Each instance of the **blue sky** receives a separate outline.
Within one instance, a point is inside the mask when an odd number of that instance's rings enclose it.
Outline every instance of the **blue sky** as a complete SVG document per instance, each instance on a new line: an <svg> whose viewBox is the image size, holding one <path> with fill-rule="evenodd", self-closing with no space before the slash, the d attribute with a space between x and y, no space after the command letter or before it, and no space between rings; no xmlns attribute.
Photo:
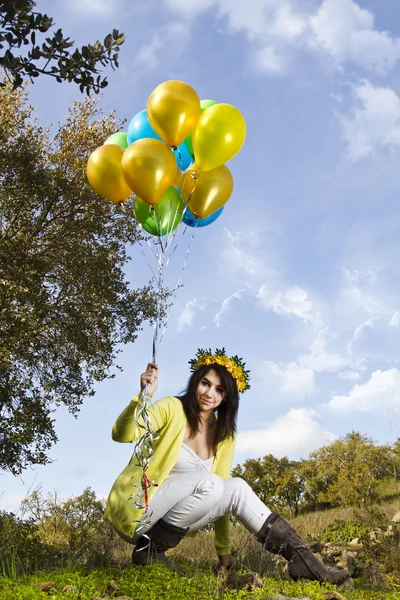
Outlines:
<svg viewBox="0 0 400 600"><path fill-rule="evenodd" d="M245 116L249 133L241 153L229 163L235 182L234 192L219 220L196 232L185 271L181 271L187 239L182 238L181 253L168 268L167 283L174 284L181 274L182 281L159 352L160 378L159 397L180 392L189 376L187 363L199 347L226 347L229 354L241 354L252 373L252 389L241 397L236 462L270 453L296 459L352 430L359 430L380 443L395 441L400 435L400 265L400 4L395 2L338 0L149 0L145 3L129 0L72 0L68 3L38 0L38 9L53 16L59 26L79 44L102 39L114 26L128 36L121 52L120 69L110 75L100 106L128 120L144 106L153 87L168 79L180 79L194 86L200 97L235 104ZM13 510L32 486L41 486L44 493L56 489L61 497L79 494L87 485L104 496L130 457L132 447L111 442L111 424L138 389L139 375L151 357L152 330L146 326L135 344L124 348L119 361L124 370L113 380L98 385L95 397L86 401L77 421L63 409L57 411L58 444L50 451L54 464L25 471L21 478L2 475L0 509ZM58 123L79 94L74 86L40 78L31 89L31 99L43 124ZM126 276L135 287L147 282L151 274L139 248L134 248Z"/></svg>

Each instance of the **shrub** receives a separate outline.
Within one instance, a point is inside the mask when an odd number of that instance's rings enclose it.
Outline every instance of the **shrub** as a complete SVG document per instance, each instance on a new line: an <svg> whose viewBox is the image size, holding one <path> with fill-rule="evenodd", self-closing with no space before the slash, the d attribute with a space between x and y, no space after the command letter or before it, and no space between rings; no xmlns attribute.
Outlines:
<svg viewBox="0 0 400 600"><path fill-rule="evenodd" d="M10 576L14 576L19 572L31 572L38 568L47 568L55 564L59 564L62 557L59 551L55 548L42 541L39 534L38 527L32 520L23 520L12 513L0 512L0 564L3 574Z"/></svg>

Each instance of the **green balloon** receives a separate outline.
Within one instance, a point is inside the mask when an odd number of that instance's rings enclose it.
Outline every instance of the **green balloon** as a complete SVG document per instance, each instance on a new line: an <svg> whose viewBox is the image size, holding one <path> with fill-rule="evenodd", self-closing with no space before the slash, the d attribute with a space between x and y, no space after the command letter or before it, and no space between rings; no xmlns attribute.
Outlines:
<svg viewBox="0 0 400 600"><path fill-rule="evenodd" d="M200 101L201 111L201 113L208 108L213 105L219 103L215 101L208 99L204 99ZM189 152L194 159L193 143L192 142L192 132L184 141L185 144Z"/></svg>
<svg viewBox="0 0 400 600"><path fill-rule="evenodd" d="M202 111L218 103L218 102L215 101L210 99L204 99L200 101L201 111L202 109Z"/></svg>
<svg viewBox="0 0 400 600"><path fill-rule="evenodd" d="M150 206L138 197L135 198L134 207L136 218L146 232L155 236L161 236L166 235L174 231L178 226L182 220L183 215L185 208L185 204L180 195L175 188L170 187L157 204Z"/></svg>
<svg viewBox="0 0 400 600"><path fill-rule="evenodd" d="M127 148L128 146L127 133L123 131L112 134L104 143L104 145L108 144L112 144L122 146L120 147Z"/></svg>
<svg viewBox="0 0 400 600"><path fill-rule="evenodd" d="M138 222L141 224L145 223L146 221L150 216L150 205L146 203L142 200L140 198L136 197L134 203L134 208L135 216Z"/></svg>

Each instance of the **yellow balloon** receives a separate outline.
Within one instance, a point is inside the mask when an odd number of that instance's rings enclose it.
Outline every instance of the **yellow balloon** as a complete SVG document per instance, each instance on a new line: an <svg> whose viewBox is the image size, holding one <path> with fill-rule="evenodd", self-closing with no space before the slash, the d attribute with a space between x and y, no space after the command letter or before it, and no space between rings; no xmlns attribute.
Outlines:
<svg viewBox="0 0 400 600"><path fill-rule="evenodd" d="M144 138L134 142L125 150L122 160L122 171L127 182L136 195L140 197L146 203L152 205L157 203L172 184L176 176L177 168L175 157L171 149L160 140L148 138Z"/></svg>
<svg viewBox="0 0 400 600"><path fill-rule="evenodd" d="M223 164L230 160L239 152L246 138L246 124L244 118L239 110L230 104L219 103L209 107L202 112L193 135L193 147L195 160L201 170L207 171Z"/></svg>
<svg viewBox="0 0 400 600"><path fill-rule="evenodd" d="M106 144L96 149L90 156L87 163L86 171L88 180L93 189L104 198L115 203L121 203L126 201L132 193L131 189L128 185L124 178L121 165L121 161L125 150L119 145Z"/></svg>
<svg viewBox="0 0 400 600"><path fill-rule="evenodd" d="M200 116L200 100L196 92L192 87L185 83L177 80L171 80L163 83L156 87L149 96L146 109L148 118L152 127L168 146L176 147L183 142L186 137L193 131Z"/></svg>
<svg viewBox="0 0 400 600"><path fill-rule="evenodd" d="M198 218L202 219L209 216L224 205L230 197L233 190L233 178L231 173L226 164L205 172L201 171L196 162L185 171L181 188L181 194L191 212Z"/></svg>
<svg viewBox="0 0 400 600"><path fill-rule="evenodd" d="M178 168L177 169L177 170L175 178L171 186L177 189L182 185L182 183L184 174L185 173Z"/></svg>

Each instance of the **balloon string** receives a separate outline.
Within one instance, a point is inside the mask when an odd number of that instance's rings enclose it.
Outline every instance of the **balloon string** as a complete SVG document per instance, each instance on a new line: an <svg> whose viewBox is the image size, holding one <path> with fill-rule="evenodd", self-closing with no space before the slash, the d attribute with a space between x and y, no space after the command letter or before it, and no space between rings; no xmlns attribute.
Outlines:
<svg viewBox="0 0 400 600"><path fill-rule="evenodd" d="M151 421L147 411L147 406L149 401L148 392L148 385L146 385L140 395L134 411L134 423L137 428L143 430L143 434L139 438L135 445L130 464L141 469L142 475L140 481L140 485L137 483L132 484L134 491L129 498L129 501L133 502L133 506L144 511L140 519L135 521L138 525L135 531L139 534L143 527L150 524L150 518L148 514L149 504L149 487L158 485L148 478L146 472L149 464L153 458L153 442L159 437L151 430Z"/></svg>
<svg viewBox="0 0 400 600"><path fill-rule="evenodd" d="M153 458L153 444L159 435L152 431L150 418L147 409L150 399L148 395L148 386L146 385L140 396L134 411L133 421L136 428L143 431L135 445L130 463L139 468L142 474L139 482L132 482L133 491L129 498L134 507L144 511L137 521L136 533L140 534L142 529L150 525L149 506L150 499L149 488L158 484L147 477L147 469ZM170 259L175 252L179 243L178 239L174 245L173 243L177 236L177 229L168 234L168 238L164 243L160 235L151 239L147 238L148 245L156 259L158 268L156 272L148 260L141 239L139 243L142 253L153 276L153 284L156 289L156 312L153 330L152 351L152 362L156 362L158 348L165 334L171 313L171 308L166 311L165 320L162 319L162 311L164 292L164 277L165 269L169 264ZM188 260L189 251L194 238L194 230L185 255L184 261L178 281L171 294L175 296ZM158 231L161 232L161 223L156 211L154 210L154 220ZM172 200L168 218L168 231L171 223ZM179 215L176 210L173 217L172 228ZM186 226L181 237L186 233ZM162 323L164 326L161 332Z"/></svg>
<svg viewBox="0 0 400 600"><path fill-rule="evenodd" d="M190 251L191 245L195 237L195 231L193 231L189 244L187 248L184 261L179 278L171 295L175 295L178 288L179 288L182 276L188 261L188 256ZM159 342L161 342L167 329L168 324L171 312L171 308L167 314L164 323L164 327L162 332L160 338ZM174 252L178 244L177 243L173 251ZM186 226L183 236L186 231L187 227ZM172 254L168 259L169 260L171 258ZM195 227L197 227L197 223L196 225Z"/></svg>
<svg viewBox="0 0 400 600"><path fill-rule="evenodd" d="M189 176L196 181L188 196L186 203L186 208L188 208L190 201L203 174L204 173L200 170L195 170L197 171L190 171L189 173L185 172L183 177L182 186L183 187L187 177ZM196 220L198 217L194 212L193 214Z"/></svg>
<svg viewBox="0 0 400 600"><path fill-rule="evenodd" d="M173 150L176 156L177 154L178 158L181 170L182 170L183 164L182 155L178 147L174 147Z"/></svg>

